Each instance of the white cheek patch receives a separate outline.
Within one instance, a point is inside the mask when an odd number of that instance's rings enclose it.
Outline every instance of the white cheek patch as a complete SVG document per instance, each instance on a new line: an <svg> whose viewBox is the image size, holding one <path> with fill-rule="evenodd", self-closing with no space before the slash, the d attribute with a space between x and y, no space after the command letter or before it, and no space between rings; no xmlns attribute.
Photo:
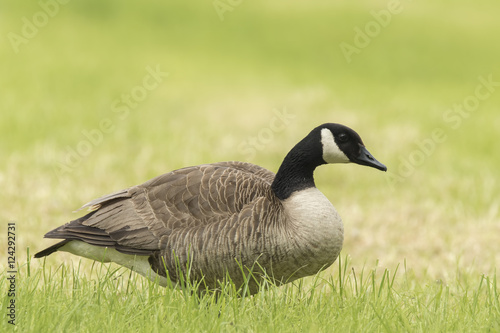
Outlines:
<svg viewBox="0 0 500 333"><path fill-rule="evenodd" d="M326 128L321 129L321 139L323 150L323 160L328 163L349 163L350 161L348 157L342 152L336 143L333 136L332 132Z"/></svg>

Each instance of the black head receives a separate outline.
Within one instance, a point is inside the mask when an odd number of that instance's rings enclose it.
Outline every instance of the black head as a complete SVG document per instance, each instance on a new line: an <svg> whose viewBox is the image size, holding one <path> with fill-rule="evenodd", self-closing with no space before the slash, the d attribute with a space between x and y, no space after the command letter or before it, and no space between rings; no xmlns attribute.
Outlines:
<svg viewBox="0 0 500 333"><path fill-rule="evenodd" d="M272 185L272 189L277 197L282 200L287 199L292 193L306 189L315 186L314 182L313 173L317 166L328 163L347 163L351 162L376 168L385 171L387 170L386 166L377 161L366 149L359 135L351 129L343 125L331 123L327 123L313 129L308 135L297 144L293 148L286 156L277 173Z"/></svg>
<svg viewBox="0 0 500 333"><path fill-rule="evenodd" d="M319 130L321 139L322 149L322 156L325 163L347 163L351 162L362 165L373 167L383 171L387 171L387 167L375 159L368 151L365 147L361 138L355 131L341 124L327 123L316 128L315 131Z"/></svg>

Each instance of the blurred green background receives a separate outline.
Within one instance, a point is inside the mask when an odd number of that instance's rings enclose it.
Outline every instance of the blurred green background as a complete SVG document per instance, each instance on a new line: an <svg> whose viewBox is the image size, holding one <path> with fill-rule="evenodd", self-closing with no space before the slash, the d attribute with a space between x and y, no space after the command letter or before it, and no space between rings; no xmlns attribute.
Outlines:
<svg viewBox="0 0 500 333"><path fill-rule="evenodd" d="M25 247L35 252L54 242L42 239L44 233L78 216L71 212L89 200L183 166L229 160L251 161L275 172L288 150L314 127L325 122L339 122L356 129L373 155L390 168L387 174L353 165L328 166L317 169L315 182L339 210L345 222L346 238L343 253L352 256L353 266L380 261L380 265L392 267L404 261L418 274L446 279L461 269L490 272L499 266L500 206L498 138L500 130L500 42L500 2L494 0L386 1L169 1L123 2L117 1L23 2L8 0L0 4L0 131L0 207L1 221L17 221L19 260L25 260ZM59 253L47 259L47 265L78 258ZM150 72L154 69L166 74L154 85ZM280 115L287 115L280 129L273 127ZM2 252L0 265L4 266L6 254ZM432 136L437 128L439 140Z"/></svg>

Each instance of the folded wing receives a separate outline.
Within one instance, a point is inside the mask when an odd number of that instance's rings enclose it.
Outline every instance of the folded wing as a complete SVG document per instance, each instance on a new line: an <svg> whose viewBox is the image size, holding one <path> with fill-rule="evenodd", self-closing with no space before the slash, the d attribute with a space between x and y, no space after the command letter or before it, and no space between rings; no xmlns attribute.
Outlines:
<svg viewBox="0 0 500 333"><path fill-rule="evenodd" d="M70 240L79 240L94 245L114 248L122 253L140 255L151 255L160 249L160 240L174 231L186 230L230 219L237 222L233 217L238 214L248 205L269 193L269 188L274 178L274 173L256 165L240 162L222 162L179 169L155 178L143 184L110 194L85 204L82 208L93 209L90 213L53 230L46 234L46 238L64 239L65 240L37 254L38 257L50 254Z"/></svg>

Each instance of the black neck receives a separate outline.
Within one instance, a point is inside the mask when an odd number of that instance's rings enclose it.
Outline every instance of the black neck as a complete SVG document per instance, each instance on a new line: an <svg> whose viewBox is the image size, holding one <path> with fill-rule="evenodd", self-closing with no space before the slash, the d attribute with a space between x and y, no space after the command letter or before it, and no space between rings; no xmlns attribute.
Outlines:
<svg viewBox="0 0 500 333"><path fill-rule="evenodd" d="M282 163L271 186L276 196L281 200L285 200L294 192L313 187L315 187L313 175L315 168L320 165L326 163L322 157L322 149L319 136L317 137L312 133L301 141L287 154Z"/></svg>

